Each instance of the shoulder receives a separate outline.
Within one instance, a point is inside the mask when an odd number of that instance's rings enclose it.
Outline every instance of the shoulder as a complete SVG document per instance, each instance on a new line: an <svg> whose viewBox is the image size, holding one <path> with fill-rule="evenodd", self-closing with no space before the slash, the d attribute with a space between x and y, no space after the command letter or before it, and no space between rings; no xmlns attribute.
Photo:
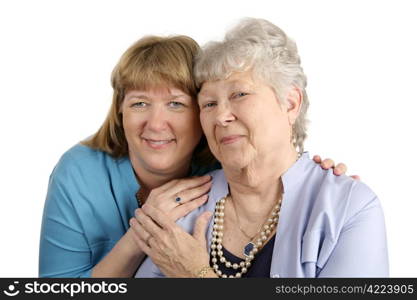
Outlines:
<svg viewBox="0 0 417 300"><path fill-rule="evenodd" d="M77 144L64 153L61 157L50 175L48 189L48 198L68 198L68 201L83 201L87 199L96 199L99 195L103 196L104 191L108 189L109 184L112 180L112 173L117 167L117 161L103 151L95 150L81 144Z"/></svg>
<svg viewBox="0 0 417 300"><path fill-rule="evenodd" d="M361 181L353 180L352 187L351 185L350 193L347 198L349 205L346 217L350 219L356 215L361 212L369 209L376 208L380 209L380 202L378 197L370 187Z"/></svg>
<svg viewBox="0 0 417 300"><path fill-rule="evenodd" d="M355 180L348 176L344 175L337 176L333 174L333 170L324 170L317 164L311 160L305 161L305 166L303 169L304 174L300 175L303 177L303 181L301 185L303 190L308 190L313 202L326 202L331 207L341 205L349 204L351 210L356 210L366 206L377 198L376 194L363 181Z"/></svg>
<svg viewBox="0 0 417 300"><path fill-rule="evenodd" d="M312 162L305 170L304 179L301 185L301 193L307 196L303 197L303 206L310 208L305 212L309 225L307 230L314 230L328 228L324 231L332 231L332 236L337 236L341 229L363 211L373 208L380 209L380 204L378 198L371 188L361 181L355 180L345 175L335 176L331 170L322 170L320 166Z"/></svg>
<svg viewBox="0 0 417 300"><path fill-rule="evenodd" d="M134 195L138 188L128 158L117 160L104 152L92 149L83 145L75 145L63 154L53 171L49 179L48 189L44 211L47 218L54 216L64 217L67 221L71 218L68 216L72 213L71 224L81 223L86 230L91 227L90 236L109 235L116 229L123 228L127 222L133 210L138 206ZM108 223L111 218L112 222Z"/></svg>
<svg viewBox="0 0 417 300"><path fill-rule="evenodd" d="M58 166L70 166L76 164L89 164L93 163L97 164L101 161L106 157L110 155L102 151L93 149L87 146L80 144L76 144L64 153L61 157L58 163Z"/></svg>
<svg viewBox="0 0 417 300"><path fill-rule="evenodd" d="M376 195L370 187L361 181L355 180L350 177L345 175L337 176L333 174L332 170L327 171L323 171L322 175L318 176L316 184L319 186L317 193L317 200L322 202L338 217L344 216L345 220L347 220L362 210L374 205L379 205L379 201Z"/></svg>
<svg viewBox="0 0 417 300"><path fill-rule="evenodd" d="M64 153L59 160L52 173L50 178L64 178L68 179L68 177L87 177L96 175L107 170L117 164L117 160L113 158L108 154L102 151L93 149L85 145L77 144Z"/></svg>

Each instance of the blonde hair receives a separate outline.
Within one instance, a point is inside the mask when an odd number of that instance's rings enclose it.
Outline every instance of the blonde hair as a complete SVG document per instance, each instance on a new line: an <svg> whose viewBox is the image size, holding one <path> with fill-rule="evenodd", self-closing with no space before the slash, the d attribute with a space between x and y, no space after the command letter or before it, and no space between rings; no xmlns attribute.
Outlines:
<svg viewBox="0 0 417 300"><path fill-rule="evenodd" d="M196 54L199 50L199 45L192 38L185 36L176 36L168 37L148 36L139 40L126 50L113 70L111 78L111 82L113 89L113 97L110 110L103 124L100 128L92 137L81 143L87 146L103 151L116 158L122 157L128 155L128 145L125 137L122 119L121 106L125 95L127 91L134 89L146 90L163 85L173 86L181 90L196 100L197 92L197 88L193 76L193 61ZM195 158L201 162L212 161L212 156L208 147L204 136L196 148L194 154Z"/></svg>
<svg viewBox="0 0 417 300"><path fill-rule="evenodd" d="M295 42L288 37L283 30L268 21L261 19L246 18L229 31L222 42L210 42L204 47L196 59L194 72L197 84L201 85L204 81L222 80L228 78L232 73L251 70L261 79L273 88L278 99L282 104L286 104L285 96L290 86L296 86L302 92L303 100L299 115L293 127L293 142L296 149L301 153L303 152L303 143L307 136L307 125L308 121L306 115L309 103L306 91L307 80L302 68L300 59Z"/></svg>

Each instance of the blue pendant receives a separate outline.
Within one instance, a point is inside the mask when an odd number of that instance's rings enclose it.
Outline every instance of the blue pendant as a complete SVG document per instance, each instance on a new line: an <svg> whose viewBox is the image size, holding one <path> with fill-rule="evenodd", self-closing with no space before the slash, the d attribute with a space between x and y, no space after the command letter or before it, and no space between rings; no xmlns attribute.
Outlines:
<svg viewBox="0 0 417 300"><path fill-rule="evenodd" d="M244 248L244 252L243 254L247 257L249 257L250 253L250 251L252 251L255 245L253 244L255 243L249 242Z"/></svg>

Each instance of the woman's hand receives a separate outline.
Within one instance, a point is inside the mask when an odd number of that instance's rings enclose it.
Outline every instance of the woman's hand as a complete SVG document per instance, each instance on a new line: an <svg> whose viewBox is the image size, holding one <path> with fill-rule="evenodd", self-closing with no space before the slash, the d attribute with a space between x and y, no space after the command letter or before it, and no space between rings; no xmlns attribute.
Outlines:
<svg viewBox="0 0 417 300"><path fill-rule="evenodd" d="M181 179L175 179L159 187L152 190L147 198L146 203L166 213L171 220L175 221L192 211L206 202L208 198L208 194L212 183L210 175L203 176Z"/></svg>
<svg viewBox="0 0 417 300"><path fill-rule="evenodd" d="M159 209L147 204L137 211L136 220L132 221L134 227L142 228L138 232L138 243L141 248L153 261L167 277L196 277L198 272L205 266L209 266L209 255L207 251L207 244L205 235L208 223L212 214L211 212L205 212L198 217L194 229L193 235L188 234L169 217L166 213ZM214 275L213 271L210 275Z"/></svg>
<svg viewBox="0 0 417 300"><path fill-rule="evenodd" d="M167 219L171 220L173 222L186 215L193 210L206 202L208 198L208 193L211 187L211 176L207 175L205 176L188 178L184 179L175 179L151 191L143 207L151 206L159 210L165 214ZM144 235L143 229L133 216L129 222L131 231L129 236L135 247L135 251L142 252L140 237ZM138 216L139 209L135 209L135 216Z"/></svg>
<svg viewBox="0 0 417 300"><path fill-rule="evenodd" d="M323 169L327 170L331 168L333 168L333 174L337 176L338 176L342 175L346 173L347 169L346 165L342 163L340 163L335 166L335 164L333 160L331 159L324 159L323 161L319 155L315 155L313 158L313 159L316 163L320 164ZM352 175L351 178L358 180L360 180L360 177L357 175Z"/></svg>

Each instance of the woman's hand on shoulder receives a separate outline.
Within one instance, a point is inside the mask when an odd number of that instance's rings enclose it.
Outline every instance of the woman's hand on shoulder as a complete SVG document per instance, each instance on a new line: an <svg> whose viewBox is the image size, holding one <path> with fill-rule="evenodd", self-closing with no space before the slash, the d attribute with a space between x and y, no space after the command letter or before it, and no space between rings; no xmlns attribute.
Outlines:
<svg viewBox="0 0 417 300"><path fill-rule="evenodd" d="M347 166L343 163L340 163L336 165L335 164L333 160L328 158L323 160L321 158L319 155L315 155L312 160L319 164L325 170L327 170L331 168L333 169L333 173L334 175L339 176L345 174L347 170ZM350 177L356 180L360 180L360 177L357 175L351 175Z"/></svg>
<svg viewBox="0 0 417 300"><path fill-rule="evenodd" d="M143 207L150 206L155 208L166 216L170 221L174 222L183 217L198 207L204 204L207 200L212 181L211 176L206 175L206 176L195 177L183 179L175 179L151 191ZM141 240L148 235L144 231L144 229L138 221L138 217L140 209L139 208L135 210L135 216L129 220L130 227L128 233L131 241L136 245L135 248L137 250L141 249Z"/></svg>
<svg viewBox="0 0 417 300"><path fill-rule="evenodd" d="M181 179L175 179L159 187L152 190L147 198L146 203L162 211L168 215L171 220L175 221L183 217L198 207L204 204L208 199L208 194L210 190L212 182L211 176L207 175L203 176Z"/></svg>

